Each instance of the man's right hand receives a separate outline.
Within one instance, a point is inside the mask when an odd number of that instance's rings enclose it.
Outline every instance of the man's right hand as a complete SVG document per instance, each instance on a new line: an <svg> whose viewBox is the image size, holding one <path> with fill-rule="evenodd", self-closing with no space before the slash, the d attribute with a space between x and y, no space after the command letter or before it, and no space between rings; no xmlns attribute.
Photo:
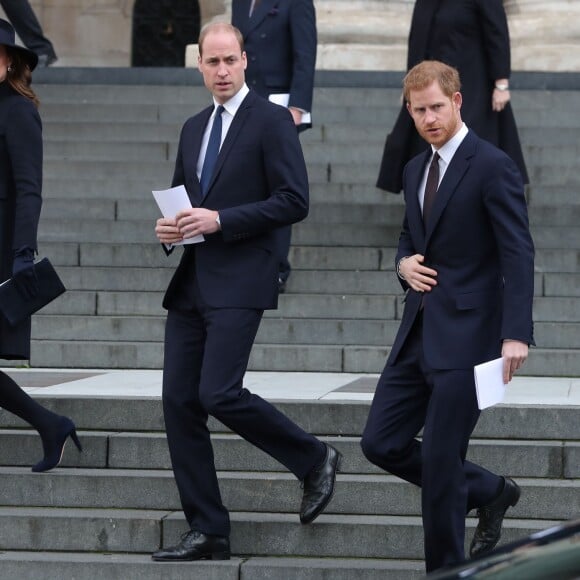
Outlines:
<svg viewBox="0 0 580 580"><path fill-rule="evenodd" d="M164 244L174 244L183 240L183 237L177 225L176 219L164 218L159 218L156 223L155 232L160 242Z"/></svg>
<svg viewBox="0 0 580 580"><path fill-rule="evenodd" d="M437 285L437 280L435 279L437 275L436 271L423 265L424 259L424 255L416 254L403 259L399 263L399 272L402 277L413 290L420 292L430 292L433 286Z"/></svg>

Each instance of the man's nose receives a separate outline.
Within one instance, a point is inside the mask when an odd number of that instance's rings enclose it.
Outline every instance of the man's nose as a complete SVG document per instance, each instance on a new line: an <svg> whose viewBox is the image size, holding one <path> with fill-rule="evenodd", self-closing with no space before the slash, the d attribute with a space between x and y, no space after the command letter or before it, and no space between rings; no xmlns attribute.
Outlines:
<svg viewBox="0 0 580 580"><path fill-rule="evenodd" d="M427 110L425 117L425 122L429 124L435 122L436 118L436 114L435 112L431 110Z"/></svg>

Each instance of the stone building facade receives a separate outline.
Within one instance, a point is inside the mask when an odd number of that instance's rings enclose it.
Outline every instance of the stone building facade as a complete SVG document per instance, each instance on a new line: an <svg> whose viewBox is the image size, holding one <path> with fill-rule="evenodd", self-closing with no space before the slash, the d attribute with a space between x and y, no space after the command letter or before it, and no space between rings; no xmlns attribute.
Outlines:
<svg viewBox="0 0 580 580"><path fill-rule="evenodd" d="M318 68L340 70L403 70L405 66L407 34L414 0L315 0L319 35ZM58 66L95 66L118 67L130 66L134 0L30 0L47 35L53 42L59 55ZM513 70L564 71L580 71L580 2L576 0L504 0L511 30ZM202 24L214 19L228 19L232 0L199 0Z"/></svg>

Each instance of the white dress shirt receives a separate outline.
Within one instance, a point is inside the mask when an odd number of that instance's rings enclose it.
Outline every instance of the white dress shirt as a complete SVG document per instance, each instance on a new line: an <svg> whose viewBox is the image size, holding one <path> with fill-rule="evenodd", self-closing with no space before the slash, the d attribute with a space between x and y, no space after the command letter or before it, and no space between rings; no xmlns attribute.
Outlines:
<svg viewBox="0 0 580 580"><path fill-rule="evenodd" d="M440 158L438 162L439 166L439 176L438 187L441 182L448 167L455 153L466 136L469 130L464 122L459 131L446 143L438 150L432 147L432 154L433 154L426 165L420 186L418 191L419 201L422 211L423 209L424 197L428 173L432 158L436 150L439 154Z"/></svg>

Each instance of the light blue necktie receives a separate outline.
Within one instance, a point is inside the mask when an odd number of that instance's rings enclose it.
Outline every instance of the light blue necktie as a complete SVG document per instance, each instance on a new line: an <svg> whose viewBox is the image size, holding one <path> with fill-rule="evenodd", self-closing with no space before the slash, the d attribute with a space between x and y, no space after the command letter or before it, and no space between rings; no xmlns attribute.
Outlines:
<svg viewBox="0 0 580 580"><path fill-rule="evenodd" d="M205 157L200 177L200 181L202 196L205 197L211 181L218 156L221 143L222 127L222 113L225 109L221 104L216 111L208 143Z"/></svg>

